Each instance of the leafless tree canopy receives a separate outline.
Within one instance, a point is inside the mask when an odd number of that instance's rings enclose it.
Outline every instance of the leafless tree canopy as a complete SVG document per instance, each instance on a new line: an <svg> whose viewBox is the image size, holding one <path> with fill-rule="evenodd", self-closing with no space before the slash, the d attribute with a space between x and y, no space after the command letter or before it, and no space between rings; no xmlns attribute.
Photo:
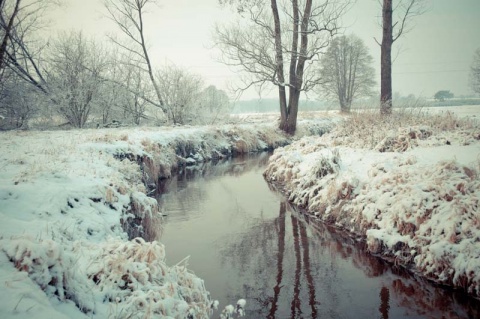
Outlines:
<svg viewBox="0 0 480 319"><path fill-rule="evenodd" d="M225 117L230 111L230 104L226 93L211 86L205 88L203 78L199 75L192 73L185 69L172 64L164 67L157 72L157 79L164 104L168 121L174 124L213 124L217 121Z"/></svg>
<svg viewBox="0 0 480 319"><path fill-rule="evenodd" d="M475 93L480 94L480 48L475 51L475 53L470 72L470 83L471 87Z"/></svg>
<svg viewBox="0 0 480 319"><path fill-rule="evenodd" d="M53 43L49 60L49 65L48 82L55 100L57 101L58 112L72 125L76 127L82 128L85 124L92 110L96 97L99 93L101 86L102 80L107 69L107 63L105 59L105 53L98 43L94 43L85 38L80 32L72 32L61 37Z"/></svg>
<svg viewBox="0 0 480 319"><path fill-rule="evenodd" d="M57 5L59 1L55 0L0 0L0 81L10 72L14 74L35 87L44 93L48 93L40 66L41 52L45 45L36 39L36 32L45 26L44 15L53 5Z"/></svg>
<svg viewBox="0 0 480 319"><path fill-rule="evenodd" d="M147 43L144 34L145 34L144 15L148 7L156 3L156 0L104 0L104 3L111 19L117 26L125 37L125 42L114 37L110 37L114 43L130 54L134 65L145 71L148 75L156 93L157 101L156 105L166 111L159 86L154 75L154 71L147 48Z"/></svg>
<svg viewBox="0 0 480 319"><path fill-rule="evenodd" d="M375 83L375 71L372 65L373 59L369 53L367 48L362 40L356 36L351 35L349 36L341 36L334 39L321 61L321 67L319 72L322 79L320 86L323 94L338 98L342 112L349 112L353 99L363 96L368 96L372 94L372 88Z"/></svg>
<svg viewBox="0 0 480 319"><path fill-rule="evenodd" d="M331 39L340 29L339 19L348 6L350 1L336 2L332 1L292 0L279 1L273 0L221 0L219 3L233 5L239 14L240 19L231 25L223 26L217 25L214 31L214 41L216 45L222 52L222 62L244 72L244 86L238 89L244 90L252 86L262 87L268 84L272 84L278 88L279 93L281 118L280 123L280 128L289 133L295 133L298 108L298 103L301 92L309 91L322 80L317 72L313 72L313 65L328 45Z"/></svg>
<svg viewBox="0 0 480 319"><path fill-rule="evenodd" d="M41 65L43 52L47 41L38 37L38 31L44 28L47 24L44 18L47 11L57 4L57 0L0 0L0 117L8 120L2 121L0 129L17 128L26 128L31 115L38 114L39 103L49 94Z"/></svg>
<svg viewBox="0 0 480 319"><path fill-rule="evenodd" d="M214 86L210 85L202 91L200 97L198 106L201 110L198 115L198 123L211 125L215 124L219 121L224 121L231 111L231 106L228 95L223 91L218 89Z"/></svg>
<svg viewBox="0 0 480 319"><path fill-rule="evenodd" d="M157 80L168 119L174 124L185 124L191 121L189 117L193 113L191 109L195 107L195 103L198 99L203 86L203 82L200 76L191 73L181 68L174 65L168 65L157 72Z"/></svg>
<svg viewBox="0 0 480 319"><path fill-rule="evenodd" d="M125 56L118 53L118 50L111 50L108 54L108 68L104 76L101 88L101 93L97 102L96 112L101 116L103 126L110 126L115 121L140 125L141 121L148 118L146 112L151 100L154 99L154 93L148 75L137 66L132 63L132 59L127 55Z"/></svg>

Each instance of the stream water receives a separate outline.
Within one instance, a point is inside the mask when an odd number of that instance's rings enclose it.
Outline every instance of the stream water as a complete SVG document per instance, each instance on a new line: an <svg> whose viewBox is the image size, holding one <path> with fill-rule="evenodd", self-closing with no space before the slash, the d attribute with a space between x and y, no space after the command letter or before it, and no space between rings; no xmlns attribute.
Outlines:
<svg viewBox="0 0 480 319"><path fill-rule="evenodd" d="M189 255L188 265L205 283L213 298L220 301L220 309L244 297L247 301L246 318L391 318L480 318L480 302L459 293L433 286L385 263L365 252L361 244L295 211L286 201L283 195L269 188L262 175L268 159L268 153L254 156L239 158L195 169L187 169L161 184L157 199L167 216L163 228L156 238L165 244L168 264L176 264ZM218 318L218 311L212 318Z"/></svg>

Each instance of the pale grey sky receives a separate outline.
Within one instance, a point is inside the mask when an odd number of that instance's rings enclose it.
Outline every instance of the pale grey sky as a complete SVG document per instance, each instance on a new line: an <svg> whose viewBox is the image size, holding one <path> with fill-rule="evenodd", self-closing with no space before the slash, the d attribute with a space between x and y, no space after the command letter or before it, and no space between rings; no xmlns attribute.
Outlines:
<svg viewBox="0 0 480 319"><path fill-rule="evenodd" d="M403 95L412 94L430 97L438 90L447 89L458 95L472 93L468 85L468 73L475 49L480 47L480 0L427 0L429 10L414 20L412 29L394 44L393 89ZM213 84L225 90L230 82L234 82L237 75L214 59L215 51L211 49L211 31L215 21L227 21L232 18L230 10L219 8L218 0L158 0L159 6L151 8L146 21L147 37L155 65L159 67L166 62L172 62L186 67L193 72L202 74L208 84ZM105 17L101 0L65 0L67 5L51 13L52 28L56 30L83 29L86 34L93 34L102 39L106 33L115 31L112 22ZM347 33L354 33L364 40L375 60L378 81L380 69L380 47L375 43L374 38L381 39L381 30L378 23L381 12L378 0L358 0L343 20ZM243 94L243 98L255 98L255 92Z"/></svg>

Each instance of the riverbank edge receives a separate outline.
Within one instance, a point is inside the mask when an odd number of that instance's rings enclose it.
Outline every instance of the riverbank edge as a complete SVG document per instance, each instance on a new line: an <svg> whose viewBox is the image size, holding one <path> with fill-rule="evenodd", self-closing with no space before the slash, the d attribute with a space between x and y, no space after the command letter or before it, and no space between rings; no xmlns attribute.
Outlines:
<svg viewBox="0 0 480 319"><path fill-rule="evenodd" d="M58 298L62 302L72 303L84 313L104 315L109 312L108 305L83 300L71 280L65 279L72 273L68 266L83 267L83 263L70 262L72 252L79 253L78 244L91 251L101 250L100 256L115 246L125 246L124 251L141 249L158 252L160 246L136 240L128 241L128 237L147 236L149 230L143 226L158 227L158 209L156 201L145 195L155 188L158 180L170 177L178 168L246 153L270 150L290 143L298 137L286 136L270 124L258 125L247 124L194 128L93 130L68 132L42 132L35 137L36 132L15 132L3 133L7 146L31 144L38 147L46 145L38 150L47 162L53 162L34 174L24 172L0 177L7 182L1 188L2 193L15 194L14 189L19 186L32 186L47 174L54 173L59 179L67 170L71 178L80 173L89 180L90 186L79 183L67 192L60 187L53 192L66 203L59 207L50 207L47 216L42 216L41 221L47 223L47 235L38 237L36 228L11 230L21 224L14 215L5 223L9 229L0 235L0 248L14 267L6 266L2 256L2 264L8 277L16 277L8 273L15 269L28 274L26 287L33 287L28 277L45 292L50 300ZM333 121L307 121L299 126L299 135L323 134L332 128ZM56 229L58 220L72 218L72 224L81 224L85 218L95 220L97 225L84 229L80 226L64 236L60 235L64 230ZM205 290L205 296L191 299L191 308L184 311L203 310L210 308L210 299ZM30 161L26 159L12 159L6 156L4 170L10 169L14 171ZM16 304L22 298L6 289L2 295L2 305ZM9 199L8 203L2 211L3 216L13 215L15 211L9 211L8 204L18 209L22 204ZM88 161L92 161L84 171L77 168L79 161L85 162L85 154L89 155ZM96 216L76 214L87 207L95 211ZM18 305L9 312L5 306L1 313L9 315L22 311ZM180 273L196 282L196 277L183 267ZM58 153L68 150L69 154L63 160L58 160ZM29 215L43 215L40 208L33 208ZM62 144L50 143L63 134ZM12 147L12 154L22 157L18 148ZM118 238L116 242L107 244L105 240L112 237ZM59 251L52 259L47 252L52 250ZM39 277L38 271L48 273L47 279ZM97 229L104 228L104 233L95 236ZM199 305L199 300L206 300L209 304ZM145 223L145 218L157 221ZM56 312L43 307L44 312ZM48 189L39 189L40 195ZM49 238L49 234L55 234L56 238ZM52 167L61 162L62 167ZM105 249L98 247L107 245Z"/></svg>
<svg viewBox="0 0 480 319"><path fill-rule="evenodd" d="M154 193L161 179L168 179L182 168L202 164L202 163L219 161L245 154L269 151L288 145L304 136L320 136L330 131L336 123L327 119L319 121L300 121L297 133L293 136L287 134L270 124L252 124L230 125L219 128L210 128L203 132L191 132L184 135L179 135L168 141L160 140L154 137L140 142L144 147L141 152L131 152L131 150L117 149L112 155L118 160L127 159L138 164L142 173L142 182L146 189L146 194ZM145 214L141 211L133 211L133 215L122 221L122 225L130 238L139 237L150 239L154 238L156 230L151 228L158 227L158 222L152 221L151 214Z"/></svg>
<svg viewBox="0 0 480 319"><path fill-rule="evenodd" d="M388 154L387 160L393 159L397 165L408 167L416 163L415 156L403 155L405 150L394 152L382 150L378 148L374 150L360 149L353 147L335 145L335 132L332 137L306 138L295 142L284 148L277 149L271 158L264 174L265 179L288 198L289 202L302 212L327 225L347 234L358 241L365 242L369 253L384 260L393 265L402 267L413 274L445 288L459 290L476 299L480 299L480 280L478 272L460 271L453 266L454 261L447 258L426 263L426 257L422 256L422 246L414 243L419 224L399 219L397 229L393 229L394 237L383 236L391 230L383 227L371 220L379 217L385 207L379 207L375 216L361 216L366 205L375 206L374 200L369 203L358 200L359 194L369 192L364 189L369 182L363 182L351 176L338 178L340 161L345 153L353 153L356 157L352 161L362 161L362 156L377 153ZM460 181L452 172L451 178L455 193L448 189L437 197L446 202L451 202L457 198L457 193L461 195L478 194L479 184L477 167L460 164L454 160L438 163L438 169L462 174ZM420 138L418 128L403 128L398 131L410 131L411 138L386 136L385 140L390 139L395 144L399 141L418 145L416 139L426 139L431 136ZM389 164L378 165L381 159L370 167L373 171L371 178L390 172ZM468 136L468 143L477 143L480 138L478 128L460 133ZM315 161L303 161L303 157L307 154L322 153ZM435 207L427 210L427 215L420 217L427 219L435 213ZM479 214L474 209L466 209L465 213L474 216ZM393 184L392 194L403 192ZM455 236L459 238L467 234L457 232ZM441 268L442 273L435 273L436 267ZM457 238L448 238L455 245ZM306 146L311 148L301 154ZM433 131L424 126L422 130ZM288 150L296 146L300 146L293 150ZM474 268L478 269L478 262Z"/></svg>

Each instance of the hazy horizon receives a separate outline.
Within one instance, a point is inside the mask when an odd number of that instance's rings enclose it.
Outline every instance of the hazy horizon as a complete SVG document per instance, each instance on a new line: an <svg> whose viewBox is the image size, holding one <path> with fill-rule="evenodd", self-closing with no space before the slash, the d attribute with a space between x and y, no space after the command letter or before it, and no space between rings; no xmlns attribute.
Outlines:
<svg viewBox="0 0 480 319"><path fill-rule="evenodd" d="M427 2L428 11L411 22L411 30L395 43L393 49L394 62L393 69L393 91L405 96L411 94L431 98L438 90L449 90L457 96L474 94L468 83L468 76L475 49L480 48L480 20L477 16L480 12L480 0L432 0ZM231 10L218 6L218 0L178 0L174 2L158 1L159 5L150 7L146 20L146 36L155 67L160 67L166 63L175 63L203 76L207 85L212 84L227 91L239 76L226 66L216 61L214 56L219 54L217 49L212 49L211 35L214 22L227 21L233 17ZM116 32L115 26L105 15L101 0L66 0L64 6L53 11L50 16L52 24L49 34L53 36L60 30L82 30L85 34L94 35L102 40L106 33ZM353 33L364 40L373 57L378 90L380 67L380 48L373 38L381 38L381 29L379 25L380 7L377 0L363 0L357 2L343 18L346 34ZM242 100L257 98L256 92L252 90L242 95ZM264 98L276 97L276 91L262 92Z"/></svg>

